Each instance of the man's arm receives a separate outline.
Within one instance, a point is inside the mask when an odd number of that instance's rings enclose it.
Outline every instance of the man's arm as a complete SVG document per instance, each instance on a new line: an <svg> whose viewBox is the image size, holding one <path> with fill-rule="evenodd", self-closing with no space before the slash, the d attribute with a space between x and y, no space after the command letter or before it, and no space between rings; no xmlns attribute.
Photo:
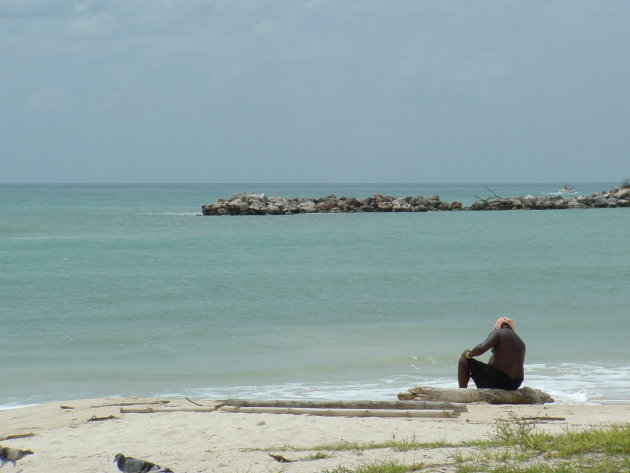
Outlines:
<svg viewBox="0 0 630 473"><path fill-rule="evenodd" d="M484 341L479 344L467 353L467 358L478 356L484 353L497 344L498 340L498 330L493 330Z"/></svg>

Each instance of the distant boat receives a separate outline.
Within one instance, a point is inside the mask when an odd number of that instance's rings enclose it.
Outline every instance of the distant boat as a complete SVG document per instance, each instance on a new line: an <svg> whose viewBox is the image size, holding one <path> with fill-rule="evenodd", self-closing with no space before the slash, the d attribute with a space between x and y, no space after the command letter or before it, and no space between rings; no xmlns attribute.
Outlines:
<svg viewBox="0 0 630 473"><path fill-rule="evenodd" d="M559 189L555 192L550 192L541 194L544 196L571 196L578 195L578 191L575 191L574 187L569 185L565 185L565 186Z"/></svg>

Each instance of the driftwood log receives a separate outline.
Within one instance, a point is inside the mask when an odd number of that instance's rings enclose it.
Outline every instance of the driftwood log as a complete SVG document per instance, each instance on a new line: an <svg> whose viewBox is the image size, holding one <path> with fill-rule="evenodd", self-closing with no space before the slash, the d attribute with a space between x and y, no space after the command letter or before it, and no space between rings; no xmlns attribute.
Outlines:
<svg viewBox="0 0 630 473"><path fill-rule="evenodd" d="M136 408L128 407L121 407L120 412L123 413L155 413L178 412L213 412L218 409L214 407L175 407L171 408L153 407Z"/></svg>
<svg viewBox="0 0 630 473"><path fill-rule="evenodd" d="M424 401L333 401L287 400L260 400L228 399L217 403L214 407L193 406L189 407L157 407L150 406L140 407L124 406L120 408L120 413L140 413L144 414L174 412L213 412L219 409L224 412L255 413L286 414L328 416L367 417L404 417L427 418L452 418L468 410L464 403Z"/></svg>
<svg viewBox="0 0 630 473"><path fill-rule="evenodd" d="M35 434L33 433L26 433L22 434L16 434L0 437L0 441L27 438L35 436Z"/></svg>
<svg viewBox="0 0 630 473"><path fill-rule="evenodd" d="M426 387L414 387L405 392L398 394L398 400L415 400L436 401L462 403L485 402L491 404L541 404L554 402L554 400L549 394L537 389L526 387L516 390L486 389L453 389Z"/></svg>
<svg viewBox="0 0 630 473"><path fill-rule="evenodd" d="M418 409L407 410L399 409L354 409L346 408L336 409L314 408L296 408L274 407L246 407L224 406L220 410L224 412L240 413L279 414L309 415L322 416L361 417L405 417L428 418L450 418L459 416L459 412L452 410Z"/></svg>
<svg viewBox="0 0 630 473"><path fill-rule="evenodd" d="M235 399L229 399L221 401L221 405L237 407L272 407L295 408L345 409L388 409L421 410L451 410L459 412L463 412L467 411L467 405L462 403L435 401L404 400L392 401L348 400L317 401L301 400L257 400Z"/></svg>

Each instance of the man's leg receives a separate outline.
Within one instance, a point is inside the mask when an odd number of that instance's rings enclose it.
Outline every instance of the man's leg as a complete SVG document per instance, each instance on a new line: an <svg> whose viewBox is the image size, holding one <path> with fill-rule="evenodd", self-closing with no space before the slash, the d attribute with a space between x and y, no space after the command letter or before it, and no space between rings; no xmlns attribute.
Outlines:
<svg viewBox="0 0 630 473"><path fill-rule="evenodd" d="M468 350L465 350L460 357L458 364L458 378L459 388L467 388L470 378L470 371L468 363L468 358L465 356L468 352Z"/></svg>

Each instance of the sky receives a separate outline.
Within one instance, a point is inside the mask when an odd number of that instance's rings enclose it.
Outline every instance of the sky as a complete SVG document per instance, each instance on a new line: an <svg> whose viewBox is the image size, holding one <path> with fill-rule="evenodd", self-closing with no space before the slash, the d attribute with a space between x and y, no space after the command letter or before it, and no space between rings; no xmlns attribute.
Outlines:
<svg viewBox="0 0 630 473"><path fill-rule="evenodd" d="M183 182L375 182L458 183L497 182L620 182L630 177L630 1L621 0L0 0L0 182Z"/></svg>

